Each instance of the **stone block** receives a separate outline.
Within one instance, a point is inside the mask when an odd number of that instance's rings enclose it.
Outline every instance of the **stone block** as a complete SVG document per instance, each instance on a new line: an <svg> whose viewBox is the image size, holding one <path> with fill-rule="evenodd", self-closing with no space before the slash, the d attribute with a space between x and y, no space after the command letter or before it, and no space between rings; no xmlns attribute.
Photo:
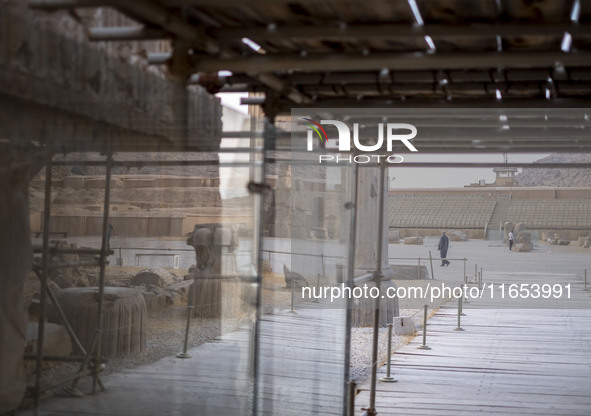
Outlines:
<svg viewBox="0 0 591 416"><path fill-rule="evenodd" d="M388 242L392 244L398 244L400 241L400 231L398 230L389 230L388 233Z"/></svg>
<svg viewBox="0 0 591 416"><path fill-rule="evenodd" d="M429 274L426 265L421 265L420 268L416 265L403 265L391 264L390 266L393 271L395 279L406 280L425 280L429 278Z"/></svg>
<svg viewBox="0 0 591 416"><path fill-rule="evenodd" d="M423 238L421 237L407 237L403 239L405 245L422 245L423 243Z"/></svg>
<svg viewBox="0 0 591 416"><path fill-rule="evenodd" d="M127 288L106 287L104 291L102 352L105 357L109 357L140 354L146 351L146 336L147 314L146 305L141 292L135 289ZM56 297L76 335L86 350L89 350L93 343L96 333L95 325L97 320L98 308L97 298L98 292L98 287L90 287L86 288L74 288L64 289L57 293ZM62 320L55 307L48 308L48 321L62 324ZM75 353L80 354L77 347L73 346Z"/></svg>
<svg viewBox="0 0 591 416"><path fill-rule="evenodd" d="M514 233L518 233L526 230L525 224L523 222L519 222L515 224Z"/></svg>
<svg viewBox="0 0 591 416"><path fill-rule="evenodd" d="M466 233L462 231L458 230L452 230L447 233L448 237L449 237L450 241L468 241L468 237Z"/></svg>
<svg viewBox="0 0 591 416"><path fill-rule="evenodd" d="M131 285L136 286L144 285L148 288L152 286L165 287L177 283L181 279L164 269L160 268L152 268L150 269L142 270L133 277L130 283Z"/></svg>
<svg viewBox="0 0 591 416"><path fill-rule="evenodd" d="M416 330L414 326L414 323L411 317L407 316L399 316L393 318L393 331L395 335L410 335L414 334Z"/></svg>
<svg viewBox="0 0 591 416"><path fill-rule="evenodd" d="M518 234L516 239L517 241L517 243L526 244L531 246L531 233L529 232L523 232L523 231Z"/></svg>
<svg viewBox="0 0 591 416"><path fill-rule="evenodd" d="M528 252L532 250L531 244L521 243L519 243L515 245L512 250L516 252Z"/></svg>
<svg viewBox="0 0 591 416"><path fill-rule="evenodd" d="M224 228L217 228L214 233L214 245L226 246L230 246L232 243L232 232L230 229Z"/></svg>

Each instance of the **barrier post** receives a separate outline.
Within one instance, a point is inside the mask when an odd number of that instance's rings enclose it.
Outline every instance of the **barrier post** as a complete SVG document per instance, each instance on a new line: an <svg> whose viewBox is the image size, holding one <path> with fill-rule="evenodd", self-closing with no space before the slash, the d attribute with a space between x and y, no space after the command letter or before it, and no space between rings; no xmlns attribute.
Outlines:
<svg viewBox="0 0 591 416"><path fill-rule="evenodd" d="M347 416L355 416L355 404L356 386L356 382L352 380L350 381L349 382L349 396L348 405Z"/></svg>
<svg viewBox="0 0 591 416"><path fill-rule="evenodd" d="M462 301L462 297L461 295L458 299L458 304L457 323L457 327L453 329L456 331L464 331L464 330L461 326L461 319Z"/></svg>
<svg viewBox="0 0 591 416"><path fill-rule="evenodd" d="M463 303L469 303L467 296L467 284L464 283L462 286L463 298Z"/></svg>
<svg viewBox="0 0 591 416"><path fill-rule="evenodd" d="M293 280L292 279L291 290L291 309L289 313L296 314L298 313L294 310L295 289L295 284Z"/></svg>
<svg viewBox="0 0 591 416"><path fill-rule="evenodd" d="M469 283L467 281L467 269L466 271L467 263L466 265L467 259L465 258L463 259L464 265L464 284L465 284Z"/></svg>
<svg viewBox="0 0 591 416"><path fill-rule="evenodd" d="M417 269L417 279L421 280L421 276L420 265L421 259L419 256L418 260Z"/></svg>
<svg viewBox="0 0 591 416"><path fill-rule="evenodd" d="M320 274L317 274L316 291L317 296L319 295L317 294L321 292L319 290L320 282ZM311 302L315 303L317 303L319 302L318 297L314 297L316 298ZM293 298L293 295L292 296Z"/></svg>
<svg viewBox="0 0 591 416"><path fill-rule="evenodd" d="M429 305L424 305L424 309L423 328L423 338L422 345L421 345L416 348L421 349L428 350L432 349L430 347L426 345L427 324L428 306Z"/></svg>
<svg viewBox="0 0 591 416"><path fill-rule="evenodd" d="M188 304L187 309L187 313L186 328L184 341L183 352L177 354L176 357L185 359L188 358L192 358L191 354L187 353L188 343L188 337L190 328L190 324L193 306Z"/></svg>
<svg viewBox="0 0 591 416"><path fill-rule="evenodd" d="M387 324L388 328L388 333L387 356L387 373L385 377L381 377L379 381L388 382L397 382L397 380L392 377L391 374L391 351L392 329L393 325L394 324L391 323Z"/></svg>

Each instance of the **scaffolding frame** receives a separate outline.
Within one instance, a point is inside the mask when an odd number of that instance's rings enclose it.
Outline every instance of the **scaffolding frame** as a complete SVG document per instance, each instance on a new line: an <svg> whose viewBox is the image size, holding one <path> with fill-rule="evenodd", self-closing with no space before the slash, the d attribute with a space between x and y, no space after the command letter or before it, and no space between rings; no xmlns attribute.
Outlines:
<svg viewBox="0 0 591 416"><path fill-rule="evenodd" d="M25 354L23 359L35 361L35 372L34 385L29 389L34 401L34 411L36 416L40 414L43 388L41 382L43 371L43 361L70 362L77 362L81 363L76 375L55 384L59 386L67 381L72 380L72 385L65 391L73 395L80 394L75 388L81 378L87 376L92 378L92 394L96 393L97 385L103 393L106 389L99 375L105 366L102 355L103 311L106 266L108 265L107 257L115 252L108 248L108 228L110 213L110 201L112 168L116 166L136 167L153 166L205 166L258 168L261 174L257 181L250 181L247 187L252 194L257 194L259 208L253 215L258 216L255 222L258 226L255 232L258 247L257 252L257 275L245 279L257 284L257 302L255 309L259 318L262 275L263 237L263 193L267 188L265 181L265 165L267 148L274 139L274 124L265 118L265 131L262 135L255 131L247 136L240 132L229 132L222 137L263 138L265 146L261 147L241 148L221 148L218 153L228 153L262 155L259 161L251 162L237 162L223 163L218 160L196 160L136 161L114 160L112 148L108 150L104 161L67 160L53 161L52 146L47 146L45 166L43 227L40 233L43 245L34 249L34 253L41 253L40 262L33 260L33 270L40 281L38 329L36 354ZM53 181L52 170L53 166L68 166L70 165L105 166L105 187L101 233L101 246L100 250L88 249L60 249L50 246L49 237L56 233L51 230L51 189ZM50 269L72 267L81 265L95 265L99 267L99 276L97 302L98 310L95 335L90 350L86 350L76 335L55 295L47 283ZM47 356L43 354L47 296L55 306L69 335L78 349L82 352L82 356ZM97 254L99 259L75 262L50 263L50 256L56 254ZM205 151L195 153L206 154L213 152ZM60 233L67 237L66 233Z"/></svg>

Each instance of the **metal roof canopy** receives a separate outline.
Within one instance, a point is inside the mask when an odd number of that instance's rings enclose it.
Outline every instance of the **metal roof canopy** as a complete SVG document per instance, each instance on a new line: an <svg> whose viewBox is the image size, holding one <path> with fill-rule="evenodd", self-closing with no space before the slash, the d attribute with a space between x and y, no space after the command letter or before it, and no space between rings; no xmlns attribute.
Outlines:
<svg viewBox="0 0 591 416"><path fill-rule="evenodd" d="M244 0L240 2L220 0L29 0L32 7L50 10L68 8L110 6L137 21L139 26L111 28L89 28L89 38L98 41L172 39L173 53L148 56L153 64L166 64L171 72L203 86L210 92L262 92L265 96L244 100L252 104L260 104L271 118L295 108L347 107L362 108L482 108L485 112L470 124L459 113L451 117L424 117L424 150L431 152L501 151L578 152L589 150L588 116L583 112L575 117L569 109L589 107L591 92L591 0L572 0L567 2L518 0L411 0L401 1L379 0ZM516 116L513 112L529 107L566 109L547 118ZM497 126L498 113L508 116L510 129ZM470 131L475 125L481 128L482 136L475 139Z"/></svg>

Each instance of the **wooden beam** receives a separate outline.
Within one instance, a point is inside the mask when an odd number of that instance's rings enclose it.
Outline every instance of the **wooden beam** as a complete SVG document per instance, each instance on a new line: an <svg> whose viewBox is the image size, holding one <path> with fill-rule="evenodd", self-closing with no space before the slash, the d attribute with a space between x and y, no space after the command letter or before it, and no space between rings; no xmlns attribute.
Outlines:
<svg viewBox="0 0 591 416"><path fill-rule="evenodd" d="M87 34L90 41L125 41L148 40L153 40L164 39L171 36L166 32L159 29L147 28L143 26L130 26L126 27L97 27L88 29Z"/></svg>
<svg viewBox="0 0 591 416"><path fill-rule="evenodd" d="M591 53L587 52L566 53L559 51L555 52L513 52L428 54L424 53L376 53L368 55L354 54L342 54L332 53L303 56L285 54L277 55L261 55L228 59L202 58L195 64L195 70L209 72L225 70L235 72L278 72L291 70L308 72L319 71L336 71L379 70L385 68L392 70L440 70L506 68L531 68L544 67L553 68L558 62L567 67L586 67L591 66Z"/></svg>
<svg viewBox="0 0 591 416"><path fill-rule="evenodd" d="M29 0L29 8L51 11L62 9L81 8L98 7L105 6L106 2L103 0Z"/></svg>
<svg viewBox="0 0 591 416"><path fill-rule="evenodd" d="M279 26L236 28L225 28L213 29L208 32L212 36L222 42L236 41L245 37L257 41L284 39L312 39L335 40L396 38L397 39L422 38L429 36L433 38L471 38L494 37L553 36L562 37L566 31L575 36L591 34L591 25L567 23L519 24L512 23L504 24L485 24L451 25L436 24L423 26L389 23L379 23L370 25L333 26L329 25L319 26Z"/></svg>

